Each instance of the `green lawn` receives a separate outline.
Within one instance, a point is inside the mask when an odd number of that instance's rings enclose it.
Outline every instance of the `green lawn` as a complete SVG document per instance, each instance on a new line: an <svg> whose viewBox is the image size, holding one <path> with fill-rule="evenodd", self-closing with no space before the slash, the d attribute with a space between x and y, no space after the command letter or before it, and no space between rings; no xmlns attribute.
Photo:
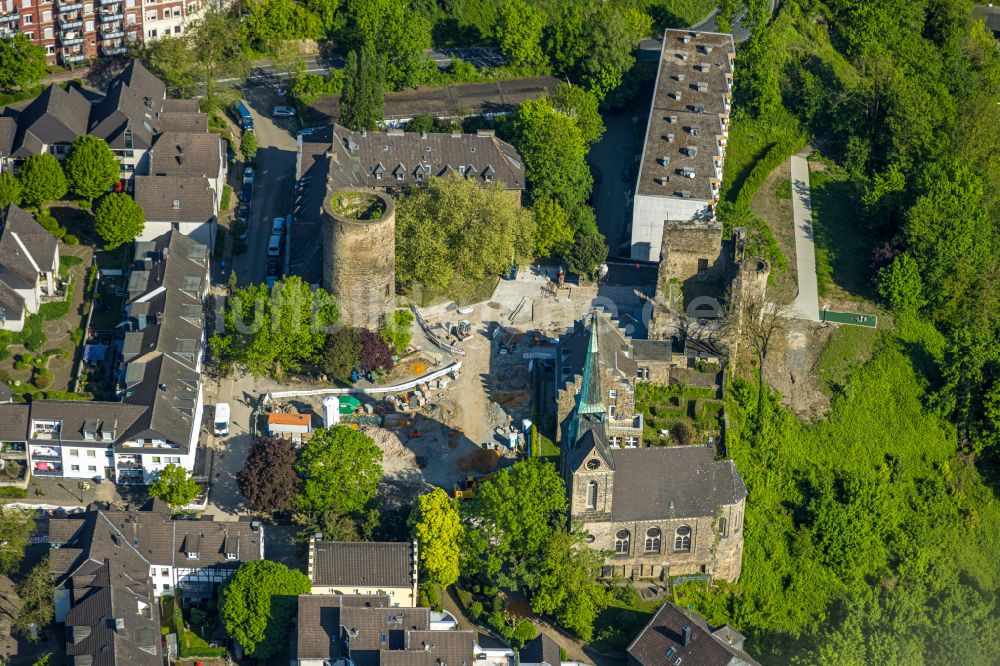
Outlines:
<svg viewBox="0 0 1000 666"><path fill-rule="evenodd" d="M882 338L877 330L851 326L841 326L835 328L817 363L816 374L820 380L820 389L829 395L841 388L852 372L868 361L882 345Z"/></svg>
<svg viewBox="0 0 1000 666"><path fill-rule="evenodd" d="M820 296L852 301L872 298L869 264L873 249L872 236L866 227L858 201L859 193L843 171L830 167L810 174L811 197L813 209L818 288Z"/></svg>
<svg viewBox="0 0 1000 666"><path fill-rule="evenodd" d="M714 0L645 0L639 3L655 20L657 28L680 28L689 27L701 21L714 10L718 3Z"/></svg>

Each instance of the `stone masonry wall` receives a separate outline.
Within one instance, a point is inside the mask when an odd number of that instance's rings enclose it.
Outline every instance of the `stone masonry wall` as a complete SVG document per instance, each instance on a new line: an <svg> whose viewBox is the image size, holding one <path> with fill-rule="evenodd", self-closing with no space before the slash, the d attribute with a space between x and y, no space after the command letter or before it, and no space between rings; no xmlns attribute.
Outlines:
<svg viewBox="0 0 1000 666"><path fill-rule="evenodd" d="M383 213L379 219L359 220L340 217L331 212L329 202L331 195L328 191L324 214L323 237L324 246L323 287L337 297L342 320L356 326L377 330L384 318L393 312L395 305L395 224L392 200L386 195L376 195L383 200Z"/></svg>
<svg viewBox="0 0 1000 666"><path fill-rule="evenodd" d="M661 255L660 278L674 278L683 282L693 279L699 281L712 281L723 280L725 273L725 262L722 256L722 236L723 228L721 223L700 221L692 222L668 221L664 225Z"/></svg>

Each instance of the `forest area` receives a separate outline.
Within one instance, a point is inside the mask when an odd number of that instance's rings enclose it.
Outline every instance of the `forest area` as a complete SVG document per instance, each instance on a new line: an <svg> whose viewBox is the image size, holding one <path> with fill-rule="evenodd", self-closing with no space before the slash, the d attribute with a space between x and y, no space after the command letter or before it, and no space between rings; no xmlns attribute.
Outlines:
<svg viewBox="0 0 1000 666"><path fill-rule="evenodd" d="M789 155L807 142L846 175L840 202L857 216L858 243L865 251L857 296L884 306L883 325L859 346L857 332L837 331L823 355L852 358L826 379L833 396L828 417L812 423L799 422L771 390L760 400L755 381L733 380L726 405L736 427L728 434L729 450L748 485L743 573L737 586L686 583L677 594L679 604L694 606L713 623L730 622L749 635L748 651L765 664L991 664L1000 648L1000 610L998 606L1000 543L1000 439L1000 377L997 230L1000 213L1000 59L997 40L972 15L972 3L953 0L859 2L855 0L789 0L770 18L765 0L724 6L729 17L744 9L751 37L738 48L733 152L728 155L721 216L728 226L750 225L758 250L779 266L782 260L765 224L736 202L739 184L771 148ZM735 145L750 134L760 143L756 155Z"/></svg>

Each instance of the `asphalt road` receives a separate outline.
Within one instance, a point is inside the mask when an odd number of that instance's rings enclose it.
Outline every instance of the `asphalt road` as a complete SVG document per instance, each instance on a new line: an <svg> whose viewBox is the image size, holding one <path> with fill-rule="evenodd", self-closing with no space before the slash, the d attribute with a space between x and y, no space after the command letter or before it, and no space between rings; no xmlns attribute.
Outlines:
<svg viewBox="0 0 1000 666"><path fill-rule="evenodd" d="M274 217L287 216L290 211L296 156L295 118L272 118L270 112L275 104L281 103L274 89L267 86L249 86L244 89L244 99L250 107L253 116L259 147L255 160L256 172L251 205L250 224L247 253L234 256L234 265L240 285L259 283L265 280L268 259L267 247Z"/></svg>

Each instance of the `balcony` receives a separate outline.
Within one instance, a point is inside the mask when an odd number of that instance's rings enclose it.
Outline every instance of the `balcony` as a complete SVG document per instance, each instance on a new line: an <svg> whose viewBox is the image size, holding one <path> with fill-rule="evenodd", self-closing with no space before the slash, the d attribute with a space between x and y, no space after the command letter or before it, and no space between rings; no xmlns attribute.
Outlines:
<svg viewBox="0 0 1000 666"><path fill-rule="evenodd" d="M99 0L100 7L103 7L116 4L119 5L121 4L122 0Z"/></svg>
<svg viewBox="0 0 1000 666"><path fill-rule="evenodd" d="M49 447L37 447L31 449L31 456L33 460L51 460L60 461L61 459L60 450Z"/></svg>
<svg viewBox="0 0 1000 666"><path fill-rule="evenodd" d="M138 462L130 461L125 461L119 460L117 464L118 470L123 473L127 470L137 470L141 472L142 468L142 464Z"/></svg>
<svg viewBox="0 0 1000 666"><path fill-rule="evenodd" d="M19 19L19 15L16 13L11 13L9 14L0 15L0 24L16 21Z"/></svg>
<svg viewBox="0 0 1000 666"><path fill-rule="evenodd" d="M110 28L102 28L101 33L101 38L104 40L115 40L124 38L125 32L123 28L119 26L115 26Z"/></svg>
<svg viewBox="0 0 1000 666"><path fill-rule="evenodd" d="M60 35L60 44L65 47L82 44L84 40L83 36L78 32L73 32L66 35ZM77 54L71 54L67 52L64 52L64 57ZM81 51L79 55L84 55Z"/></svg>
<svg viewBox="0 0 1000 666"><path fill-rule="evenodd" d="M62 58L64 62L72 63L81 62L86 59L86 55L83 53L63 53Z"/></svg>
<svg viewBox="0 0 1000 666"><path fill-rule="evenodd" d="M60 14L69 12L74 11L82 10L83 6L82 2L72 2L68 3L61 3L57 5L56 11Z"/></svg>
<svg viewBox="0 0 1000 666"><path fill-rule="evenodd" d="M58 24L61 30L72 28L78 28L83 26L83 19L82 14L78 12L73 12L75 13L60 15L58 18Z"/></svg>
<svg viewBox="0 0 1000 666"><path fill-rule="evenodd" d="M39 476L62 477L62 466L60 463L40 462L35 462L32 469L32 475Z"/></svg>
<svg viewBox="0 0 1000 666"><path fill-rule="evenodd" d="M118 55L126 53L127 47L121 46L119 47L102 47L102 54L106 56L111 56Z"/></svg>
<svg viewBox="0 0 1000 666"><path fill-rule="evenodd" d="M122 20L124 17L124 11L121 4L101 8L100 15L100 22L103 23Z"/></svg>

